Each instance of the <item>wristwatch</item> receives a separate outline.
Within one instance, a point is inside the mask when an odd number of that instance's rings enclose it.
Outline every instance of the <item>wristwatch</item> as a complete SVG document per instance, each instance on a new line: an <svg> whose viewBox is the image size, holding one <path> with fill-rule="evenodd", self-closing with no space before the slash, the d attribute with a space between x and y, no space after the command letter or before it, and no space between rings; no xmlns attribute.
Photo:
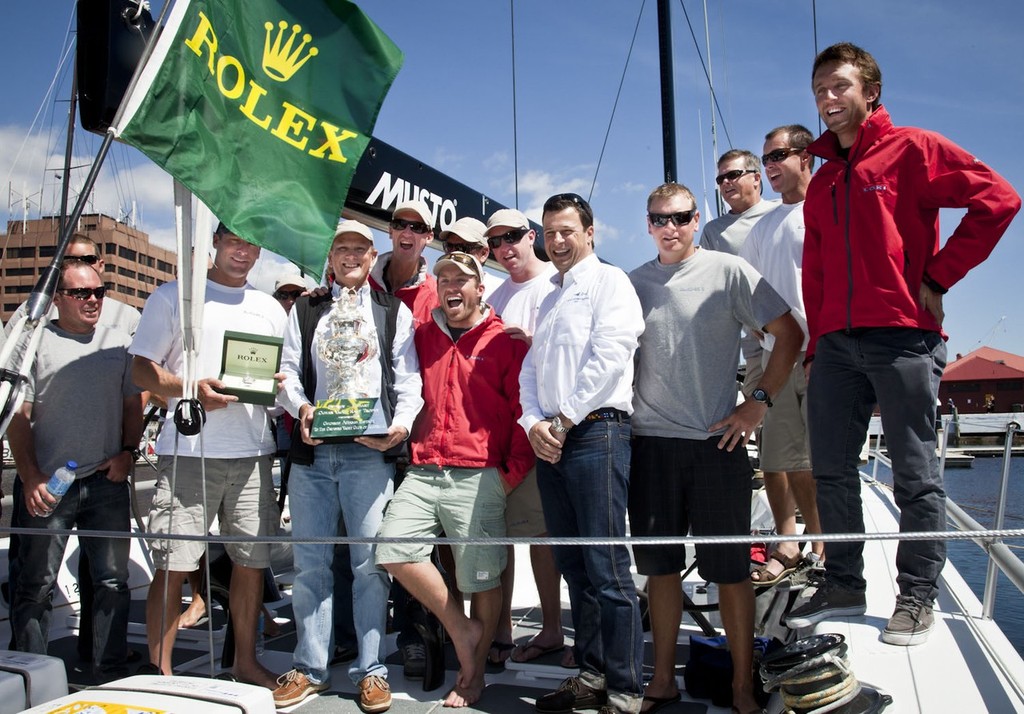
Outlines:
<svg viewBox="0 0 1024 714"><path fill-rule="evenodd" d="M142 451L136 446L132 446L126 445L122 447L122 451L130 453L132 456L133 460L137 461L141 457Z"/></svg>
<svg viewBox="0 0 1024 714"><path fill-rule="evenodd" d="M571 427L565 426L562 421L560 416L557 415L551 419L551 430L557 433L562 434L567 433Z"/></svg>
<svg viewBox="0 0 1024 714"><path fill-rule="evenodd" d="M773 402L767 392L761 388L755 388L751 394L753 400L764 403L769 408L773 406Z"/></svg>

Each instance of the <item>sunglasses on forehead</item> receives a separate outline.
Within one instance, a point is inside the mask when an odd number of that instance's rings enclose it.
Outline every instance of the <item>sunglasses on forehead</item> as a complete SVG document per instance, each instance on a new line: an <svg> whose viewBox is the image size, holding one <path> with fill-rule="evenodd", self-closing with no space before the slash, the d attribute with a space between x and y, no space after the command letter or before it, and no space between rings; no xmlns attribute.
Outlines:
<svg viewBox="0 0 1024 714"><path fill-rule="evenodd" d="M93 265L97 264L100 256L92 254L93 255L84 255L80 256L72 255L65 255L62 259L63 262L78 261L89 265Z"/></svg>
<svg viewBox="0 0 1024 714"><path fill-rule="evenodd" d="M444 260L451 261L464 266L469 267L478 278L481 278L477 265L478 265L474 257L464 252L451 252L446 255Z"/></svg>
<svg viewBox="0 0 1024 714"><path fill-rule="evenodd" d="M511 230L506 233L487 237L487 243L491 249L498 249L503 242L510 245L519 243L528 231L528 229L519 228Z"/></svg>
<svg viewBox="0 0 1024 714"><path fill-rule="evenodd" d="M652 225L659 227L664 227L671 221L674 226L678 227L688 225L693 219L697 209L691 209L687 211L668 214L652 213L648 212L648 218Z"/></svg>
<svg viewBox="0 0 1024 714"><path fill-rule="evenodd" d="M413 233L422 235L430 231L430 227L426 223L397 218L392 219L390 224L391 228L397 231L401 231L408 227Z"/></svg>
<svg viewBox="0 0 1024 714"><path fill-rule="evenodd" d="M106 290L106 286L102 286L95 288L59 288L58 292L78 300L84 301L89 299L89 297L94 297L99 300L104 298Z"/></svg>

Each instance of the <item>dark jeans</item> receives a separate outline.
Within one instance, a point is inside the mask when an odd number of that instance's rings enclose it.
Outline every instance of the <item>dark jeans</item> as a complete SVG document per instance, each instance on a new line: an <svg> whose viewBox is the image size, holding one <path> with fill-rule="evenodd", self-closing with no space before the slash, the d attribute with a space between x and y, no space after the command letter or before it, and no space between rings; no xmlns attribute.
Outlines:
<svg viewBox="0 0 1024 714"><path fill-rule="evenodd" d="M103 680L126 676L127 632L130 595L127 584L130 543L128 538L79 538L80 549L88 555L93 586L93 637L94 671ZM67 536L40 535L20 537L16 580L12 575L12 603L11 618L17 649L21 651L46 654L52 595L67 543ZM18 521L22 526L41 530L79 528L83 529L129 531L129 488L127 482L113 483L107 479L105 473L97 473L76 480L49 518L31 516L25 507L20 479L15 481L14 505Z"/></svg>
<svg viewBox="0 0 1024 714"><path fill-rule="evenodd" d="M813 471L817 485L817 502L823 533L864 533L860 478L858 474L859 456L874 405L878 404L887 447L892 460L895 500L901 511L900 532L946 530L945 495L937 461L935 423L938 388L946 362L946 346L938 333L908 328L875 328L848 334L833 331L819 339L808 386L808 418ZM931 604L937 593L937 581L946 559L946 541L900 541L896 561L900 593ZM827 580L845 588L862 591L867 587L863 575L863 541L827 543L826 549Z"/></svg>
<svg viewBox="0 0 1024 714"><path fill-rule="evenodd" d="M630 570L630 555L625 545L554 546L556 562L568 585L575 631L575 642L581 671L604 678L610 695L640 696L642 691L643 640L637 596ZM537 475L545 519L551 537L624 537L630 470L630 446L631 428L628 422L604 421L584 421L570 430L558 464L537 461ZM630 709L619 702L614 703L624 710Z"/></svg>

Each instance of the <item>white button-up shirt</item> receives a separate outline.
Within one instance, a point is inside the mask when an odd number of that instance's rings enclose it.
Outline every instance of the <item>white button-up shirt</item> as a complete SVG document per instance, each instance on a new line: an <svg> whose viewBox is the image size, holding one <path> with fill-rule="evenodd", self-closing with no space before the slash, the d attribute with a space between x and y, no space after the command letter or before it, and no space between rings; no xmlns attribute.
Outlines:
<svg viewBox="0 0 1024 714"><path fill-rule="evenodd" d="M551 279L557 288L541 303L536 332L520 373L521 399L523 414L519 422L528 433L537 422L560 413L577 424L592 411L603 408L613 408L632 414L634 356L644 324L640 302L626 274L619 268L601 263L596 255L590 255L571 268L564 276L556 273Z"/></svg>

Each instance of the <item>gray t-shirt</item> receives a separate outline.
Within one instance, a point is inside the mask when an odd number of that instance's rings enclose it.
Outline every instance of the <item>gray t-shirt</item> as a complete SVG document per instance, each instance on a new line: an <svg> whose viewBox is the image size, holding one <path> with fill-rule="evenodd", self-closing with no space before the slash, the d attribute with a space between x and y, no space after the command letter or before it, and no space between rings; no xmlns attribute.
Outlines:
<svg viewBox="0 0 1024 714"><path fill-rule="evenodd" d="M700 237L699 243L702 248L737 255L752 228L761 217L775 209L781 204L779 200L761 200L753 206L740 214L728 213L707 223Z"/></svg>
<svg viewBox="0 0 1024 714"><path fill-rule="evenodd" d="M26 387L25 402L32 402L31 423L37 461L42 472L50 474L71 459L78 463L77 475L80 479L93 473L99 465L122 450L123 399L140 392L131 379L131 356L127 353L132 337L124 330L98 327L89 335L72 334L60 329L58 321L46 324Z"/></svg>
<svg viewBox="0 0 1024 714"><path fill-rule="evenodd" d="M641 301L646 328L639 341L632 432L640 435L703 440L713 435L708 427L730 414L737 404L736 366L738 362L742 327L758 329L789 311L789 306L746 261L728 254L698 249L694 255L681 263L665 266L655 259L638 267L628 275Z"/></svg>

